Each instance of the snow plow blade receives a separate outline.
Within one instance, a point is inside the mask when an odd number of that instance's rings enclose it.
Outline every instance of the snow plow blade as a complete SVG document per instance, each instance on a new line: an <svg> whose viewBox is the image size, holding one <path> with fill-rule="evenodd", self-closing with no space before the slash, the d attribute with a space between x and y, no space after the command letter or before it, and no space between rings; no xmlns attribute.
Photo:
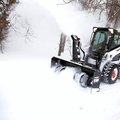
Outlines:
<svg viewBox="0 0 120 120"><path fill-rule="evenodd" d="M51 60L51 67L55 67L59 66L66 67L74 67L79 69L79 67L82 71L83 72L84 72L90 76L94 76L93 75L95 71L95 69L93 69L93 68L86 65L84 65L80 63L72 61L70 61L63 59L59 57L52 57Z"/></svg>

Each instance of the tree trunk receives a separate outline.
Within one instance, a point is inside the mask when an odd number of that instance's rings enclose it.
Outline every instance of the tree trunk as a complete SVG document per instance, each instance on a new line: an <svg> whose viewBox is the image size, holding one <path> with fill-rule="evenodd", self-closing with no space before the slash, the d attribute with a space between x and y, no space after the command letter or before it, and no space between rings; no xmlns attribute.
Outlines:
<svg viewBox="0 0 120 120"><path fill-rule="evenodd" d="M59 46L58 55L59 56L61 56L61 53L65 51L64 50L66 39L66 35L63 33L61 33Z"/></svg>

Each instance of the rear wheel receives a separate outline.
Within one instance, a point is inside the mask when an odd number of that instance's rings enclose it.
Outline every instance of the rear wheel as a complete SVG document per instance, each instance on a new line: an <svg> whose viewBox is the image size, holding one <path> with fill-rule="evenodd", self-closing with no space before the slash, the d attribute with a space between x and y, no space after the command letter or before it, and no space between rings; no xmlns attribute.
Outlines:
<svg viewBox="0 0 120 120"><path fill-rule="evenodd" d="M117 80L119 76L119 66L117 65L112 64L108 64L104 67L103 72L103 81L108 83L111 84L115 83Z"/></svg>

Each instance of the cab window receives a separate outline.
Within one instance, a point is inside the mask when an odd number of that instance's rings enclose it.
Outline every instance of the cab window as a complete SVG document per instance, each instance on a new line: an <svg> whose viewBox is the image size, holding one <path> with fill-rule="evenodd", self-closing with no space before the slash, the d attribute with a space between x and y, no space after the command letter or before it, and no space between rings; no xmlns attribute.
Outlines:
<svg viewBox="0 0 120 120"><path fill-rule="evenodd" d="M94 39L94 43L92 44L97 45L101 43L104 42L105 38L105 33L99 32L97 32Z"/></svg>
<svg viewBox="0 0 120 120"><path fill-rule="evenodd" d="M114 35L114 37L112 43L111 48L116 48L114 47L120 46L120 35Z"/></svg>
<svg viewBox="0 0 120 120"><path fill-rule="evenodd" d="M99 31L95 33L93 40L92 47L92 51L96 51L101 49L105 47L104 46L106 42L106 32Z"/></svg>

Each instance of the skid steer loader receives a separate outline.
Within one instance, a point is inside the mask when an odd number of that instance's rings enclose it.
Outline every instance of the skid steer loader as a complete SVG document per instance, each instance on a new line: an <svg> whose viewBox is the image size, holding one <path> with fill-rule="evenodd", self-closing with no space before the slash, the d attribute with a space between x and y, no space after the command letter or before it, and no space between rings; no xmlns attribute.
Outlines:
<svg viewBox="0 0 120 120"><path fill-rule="evenodd" d="M80 40L76 35L71 35L72 41L72 58L71 60L67 60L62 58L59 56L57 57L55 56L51 58L51 67L61 68L61 70L65 69L65 67L70 66L68 67L73 67L77 69L77 71L74 76L74 79L79 79L79 84L80 82L81 86L85 87L89 86L93 88L99 88L100 86L100 82L103 81L107 83L111 84L115 83L119 76L120 57L120 34L117 30L110 28L94 27L90 42L90 44L88 48L88 52L86 54L81 47ZM81 50L83 53L83 57L81 57L81 53L80 55Z"/></svg>

